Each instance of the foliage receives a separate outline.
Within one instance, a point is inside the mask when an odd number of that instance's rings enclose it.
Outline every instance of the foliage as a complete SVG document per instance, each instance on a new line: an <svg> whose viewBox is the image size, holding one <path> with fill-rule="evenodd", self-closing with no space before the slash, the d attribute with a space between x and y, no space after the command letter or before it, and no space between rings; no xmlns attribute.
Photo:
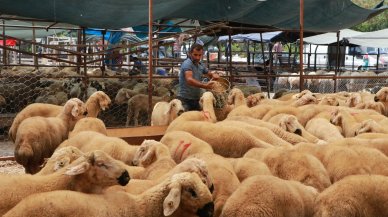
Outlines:
<svg viewBox="0 0 388 217"><path fill-rule="evenodd" d="M352 29L358 31L364 32L375 31L383 29L388 28L388 10L387 10L382 13L362 23L351 28ZM372 8L380 2L382 0L352 0L354 3L364 8ZM386 6L388 3L385 3Z"/></svg>

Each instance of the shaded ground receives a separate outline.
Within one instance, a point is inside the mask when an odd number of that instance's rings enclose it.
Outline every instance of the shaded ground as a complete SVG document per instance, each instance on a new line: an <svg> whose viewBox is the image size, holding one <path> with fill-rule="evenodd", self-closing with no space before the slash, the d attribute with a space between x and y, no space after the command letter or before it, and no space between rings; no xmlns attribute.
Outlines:
<svg viewBox="0 0 388 217"><path fill-rule="evenodd" d="M13 156L14 154L14 149L15 147L13 143L9 141L4 141L0 142L0 157L5 156Z"/></svg>

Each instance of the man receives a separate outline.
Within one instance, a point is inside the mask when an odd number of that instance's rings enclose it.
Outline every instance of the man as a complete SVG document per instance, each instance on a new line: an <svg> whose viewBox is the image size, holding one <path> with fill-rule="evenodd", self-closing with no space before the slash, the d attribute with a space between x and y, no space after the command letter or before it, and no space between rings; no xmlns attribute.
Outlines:
<svg viewBox="0 0 388 217"><path fill-rule="evenodd" d="M201 62L203 55L203 46L199 44L193 44L190 49L189 56L182 64L179 76L179 86L178 99L180 99L186 111L200 110L199 100L202 93L200 88L207 89L211 89L215 83L213 80L207 83L202 83L201 78L203 74L207 74L209 78L214 79L219 79L219 75L213 72L209 72Z"/></svg>
<svg viewBox="0 0 388 217"><path fill-rule="evenodd" d="M275 62L275 66L278 66L279 62L281 65L280 58L282 55L283 47L281 42L279 41L277 41L274 45L272 49L272 51L274 55L273 56Z"/></svg>

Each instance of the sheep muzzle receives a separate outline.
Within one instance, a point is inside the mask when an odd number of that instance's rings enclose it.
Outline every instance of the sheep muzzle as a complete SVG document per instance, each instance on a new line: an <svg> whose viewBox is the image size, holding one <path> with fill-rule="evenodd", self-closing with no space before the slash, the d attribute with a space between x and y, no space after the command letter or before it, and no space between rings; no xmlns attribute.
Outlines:
<svg viewBox="0 0 388 217"><path fill-rule="evenodd" d="M208 203L200 209L198 209L196 214L200 217L212 217L214 212L214 203L212 202L210 202Z"/></svg>
<svg viewBox="0 0 388 217"><path fill-rule="evenodd" d="M376 102L380 101L379 100L379 99L376 95L374 98L375 103Z"/></svg>
<svg viewBox="0 0 388 217"><path fill-rule="evenodd" d="M121 186L125 186L129 182L130 178L129 174L127 170L125 170L121 175L118 179L117 177L118 182Z"/></svg>
<svg viewBox="0 0 388 217"><path fill-rule="evenodd" d="M301 129L297 129L293 132L296 134L300 136L302 135L302 130Z"/></svg>

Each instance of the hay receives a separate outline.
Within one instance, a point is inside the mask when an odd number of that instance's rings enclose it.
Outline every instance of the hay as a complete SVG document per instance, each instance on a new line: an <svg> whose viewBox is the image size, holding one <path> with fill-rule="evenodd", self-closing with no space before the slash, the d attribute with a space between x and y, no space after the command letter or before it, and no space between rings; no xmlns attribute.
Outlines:
<svg viewBox="0 0 388 217"><path fill-rule="evenodd" d="M211 92L212 92L216 100L216 104L215 107L216 109L220 109L224 107L227 103L227 99L228 93L230 89L230 83L227 79L223 78L220 78L216 80L210 80L212 81L216 82L215 83L210 91Z"/></svg>

